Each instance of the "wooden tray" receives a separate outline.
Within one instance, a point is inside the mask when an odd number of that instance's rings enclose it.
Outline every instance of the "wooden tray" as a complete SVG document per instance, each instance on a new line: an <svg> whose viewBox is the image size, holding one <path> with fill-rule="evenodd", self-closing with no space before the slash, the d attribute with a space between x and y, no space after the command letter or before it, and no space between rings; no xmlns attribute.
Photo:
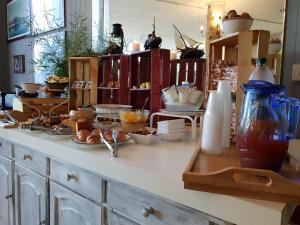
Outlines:
<svg viewBox="0 0 300 225"><path fill-rule="evenodd" d="M184 188L187 189L237 196L253 198L274 201L300 204L300 173L286 162L283 163L282 169L278 173L268 170L245 168L240 168L239 156L233 144L230 149L225 150L224 153L218 156L205 154L200 149L195 152L186 169L183 174Z"/></svg>

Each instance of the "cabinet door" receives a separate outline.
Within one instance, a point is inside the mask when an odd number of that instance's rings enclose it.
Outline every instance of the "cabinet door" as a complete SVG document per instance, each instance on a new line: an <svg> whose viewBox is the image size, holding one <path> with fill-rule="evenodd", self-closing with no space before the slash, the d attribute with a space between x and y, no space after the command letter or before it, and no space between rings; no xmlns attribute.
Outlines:
<svg viewBox="0 0 300 225"><path fill-rule="evenodd" d="M4 157L0 156L0 225L13 225L13 199L12 180L12 167L13 169L12 161Z"/></svg>
<svg viewBox="0 0 300 225"><path fill-rule="evenodd" d="M16 206L16 221L17 225L33 225L48 224L47 215L47 198L48 182L46 177L43 177L32 171L21 166L16 163L15 180Z"/></svg>
<svg viewBox="0 0 300 225"><path fill-rule="evenodd" d="M102 208L98 205L84 198L65 188L64 187L53 182L50 182L50 224L53 225L102 225Z"/></svg>

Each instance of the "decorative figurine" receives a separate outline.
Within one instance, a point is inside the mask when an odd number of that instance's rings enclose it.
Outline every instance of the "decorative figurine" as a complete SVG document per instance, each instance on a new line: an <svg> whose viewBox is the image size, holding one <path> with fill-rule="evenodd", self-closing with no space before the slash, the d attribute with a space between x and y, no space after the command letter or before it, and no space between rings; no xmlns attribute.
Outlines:
<svg viewBox="0 0 300 225"><path fill-rule="evenodd" d="M161 37L157 37L155 33L155 18L154 16L153 30L152 34L149 34L148 37L145 42L144 46L145 50L151 49L160 48L160 46L162 42L162 41Z"/></svg>

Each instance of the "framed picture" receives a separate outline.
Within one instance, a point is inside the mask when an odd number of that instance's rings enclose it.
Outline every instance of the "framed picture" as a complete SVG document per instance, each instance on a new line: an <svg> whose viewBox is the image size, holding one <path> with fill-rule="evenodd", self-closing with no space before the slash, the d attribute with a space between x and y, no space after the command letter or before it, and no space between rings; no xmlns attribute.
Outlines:
<svg viewBox="0 0 300 225"><path fill-rule="evenodd" d="M30 34L30 0L13 0L7 3L7 26L8 40L10 40L25 36L29 34Z"/></svg>
<svg viewBox="0 0 300 225"><path fill-rule="evenodd" d="M13 55L14 71L16 73L25 73L25 55L15 55L14 57Z"/></svg>

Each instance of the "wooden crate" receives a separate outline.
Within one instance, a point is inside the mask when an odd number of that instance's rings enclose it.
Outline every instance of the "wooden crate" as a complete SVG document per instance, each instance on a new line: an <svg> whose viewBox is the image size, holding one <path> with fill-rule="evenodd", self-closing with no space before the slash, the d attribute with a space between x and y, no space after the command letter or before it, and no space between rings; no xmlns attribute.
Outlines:
<svg viewBox="0 0 300 225"><path fill-rule="evenodd" d="M170 86L170 77L169 73L170 69L170 51L166 49L151 49L153 50L148 50L131 54L129 57L129 69L130 73L129 78L129 90L130 94L129 99L129 104L136 108L141 108L143 105L147 97L149 97L149 101L145 108L146 109L150 110L151 113L156 112L162 107L161 90L166 87ZM150 82L151 89L139 89L141 88L133 89L134 86L138 87L142 82Z"/></svg>
<svg viewBox="0 0 300 225"><path fill-rule="evenodd" d="M21 97L19 98L15 98L13 101L13 110L19 111L23 113L25 117L29 118L33 116L31 115L36 115L39 110L42 114L43 113L49 112L49 110L53 109L53 112L57 114L64 114L68 113L68 99L66 98L35 98ZM53 108L59 105L61 104L63 104L62 105L54 109Z"/></svg>
<svg viewBox="0 0 300 225"><path fill-rule="evenodd" d="M127 105L129 101L129 89L128 85L129 65L129 56L122 54L117 54L115 55L108 55L99 57L99 65L98 88L98 103L105 104L120 104ZM119 81L119 87L108 87L108 81Z"/></svg>
<svg viewBox="0 0 300 225"><path fill-rule="evenodd" d="M205 70L206 60L204 59L177 59L175 60L171 60L170 65L170 85L181 85L182 81L187 81L196 85L199 90L204 90L205 78Z"/></svg>
<svg viewBox="0 0 300 225"><path fill-rule="evenodd" d="M249 78L252 68L252 62L253 57L258 58L267 58L269 42L270 32L263 30L252 30L250 31L246 31L234 33L212 41L209 44L209 53L207 79L208 84L206 82L207 92L212 80L210 72L213 63L218 60L222 60L235 62L237 66L237 81L236 100L236 104L237 116L239 113L243 95L243 91L239 88L242 84L247 82Z"/></svg>
<svg viewBox="0 0 300 225"><path fill-rule="evenodd" d="M85 105L93 105L97 104L97 97L98 75L98 69L99 57L69 57L69 71L70 93L69 110L76 109ZM89 89L83 88L72 88L73 81L91 81L91 86Z"/></svg>

